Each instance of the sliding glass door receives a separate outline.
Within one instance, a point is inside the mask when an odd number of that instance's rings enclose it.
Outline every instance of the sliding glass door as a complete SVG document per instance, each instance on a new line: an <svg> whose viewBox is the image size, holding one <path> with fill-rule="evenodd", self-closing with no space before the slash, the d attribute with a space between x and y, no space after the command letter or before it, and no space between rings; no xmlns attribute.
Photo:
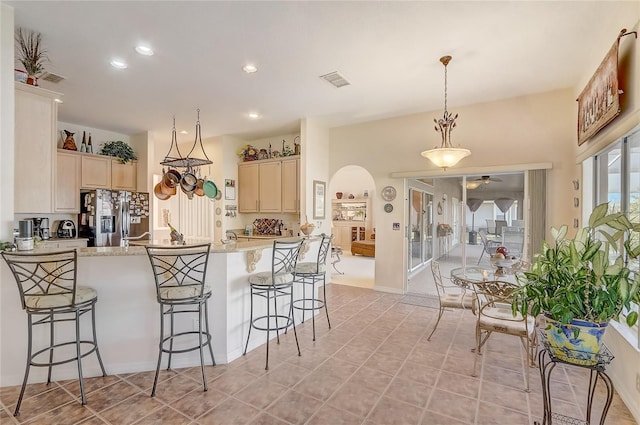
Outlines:
<svg viewBox="0 0 640 425"><path fill-rule="evenodd" d="M434 223L433 212L433 195L419 189L409 188L409 218L408 239L409 247L408 252L409 256L408 263L409 272L413 271L432 258L433 254L433 227Z"/></svg>

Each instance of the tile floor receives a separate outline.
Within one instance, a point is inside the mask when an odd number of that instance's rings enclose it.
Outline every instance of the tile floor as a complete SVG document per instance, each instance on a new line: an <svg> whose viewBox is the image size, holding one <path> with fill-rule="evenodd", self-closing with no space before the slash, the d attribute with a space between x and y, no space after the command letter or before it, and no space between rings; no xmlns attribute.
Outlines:
<svg viewBox="0 0 640 425"><path fill-rule="evenodd" d="M88 405L83 407L78 401L79 389L77 381L29 385L18 421L11 414L19 391L17 387L0 388L0 423L53 424L172 424L328 424L402 425L409 424L532 424L541 418L542 404L539 376L536 369L531 369L531 393L525 393L521 345L513 337L493 335L480 362L478 377L473 377L474 316L469 312L447 311L431 341L426 340L437 313L435 308L402 303L402 296L380 293L367 289L331 284L327 292L333 329L329 331L324 320L317 321L317 342L312 342L310 321L298 327L303 356L297 357L292 332L281 338L281 345L271 344L270 371L264 371L264 346L227 365L208 367L209 392L202 392L199 367L162 372L156 398L148 397L154 372L147 372L86 379ZM558 366L553 375L554 408L562 413L580 417L584 415L586 376L581 369ZM606 424L631 425L636 423L616 393Z"/></svg>

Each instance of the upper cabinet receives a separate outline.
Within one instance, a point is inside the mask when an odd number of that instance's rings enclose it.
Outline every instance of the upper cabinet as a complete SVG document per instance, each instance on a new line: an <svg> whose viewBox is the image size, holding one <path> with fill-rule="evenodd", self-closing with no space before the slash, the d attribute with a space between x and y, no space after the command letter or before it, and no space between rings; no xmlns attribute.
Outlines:
<svg viewBox="0 0 640 425"><path fill-rule="evenodd" d="M56 152L57 118L57 104L54 99L59 98L61 94L20 83L15 83L15 172L14 213L50 213L54 211L53 197L54 191Z"/></svg>
<svg viewBox="0 0 640 425"><path fill-rule="evenodd" d="M296 213L299 212L299 172L299 158L287 159L282 161L282 212Z"/></svg>
<svg viewBox="0 0 640 425"><path fill-rule="evenodd" d="M54 201L54 211L60 213L80 213L80 190L81 168L81 157L75 154L61 150L57 152L56 175Z"/></svg>
<svg viewBox="0 0 640 425"><path fill-rule="evenodd" d="M98 155L82 155L81 187L84 189L111 189L111 172L112 158L110 157Z"/></svg>
<svg viewBox="0 0 640 425"><path fill-rule="evenodd" d="M135 191L137 190L137 164L134 160L121 165L119 159L107 156L93 154L81 153L81 181L80 185L82 189L105 189Z"/></svg>
<svg viewBox="0 0 640 425"><path fill-rule="evenodd" d="M119 159L112 159L111 166L111 188L114 190L137 191L137 163L134 161L130 161L124 164L121 163Z"/></svg>
<svg viewBox="0 0 640 425"><path fill-rule="evenodd" d="M288 158L246 162L238 165L238 211L242 213L263 212L299 212L299 158Z"/></svg>

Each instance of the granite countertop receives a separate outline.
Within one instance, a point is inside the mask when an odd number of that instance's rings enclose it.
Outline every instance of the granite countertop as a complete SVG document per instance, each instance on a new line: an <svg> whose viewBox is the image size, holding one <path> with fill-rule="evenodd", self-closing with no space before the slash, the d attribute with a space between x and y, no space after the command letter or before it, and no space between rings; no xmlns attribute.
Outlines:
<svg viewBox="0 0 640 425"><path fill-rule="evenodd" d="M130 241L130 247L94 247L76 248L79 257L106 256L116 256L147 255L146 250L143 245L149 245L149 241L142 241L134 243ZM273 237L268 239L258 239L246 241L231 242L226 244L218 243L212 243L211 249L211 253L220 253L243 252L267 248L272 246ZM64 249L48 248L44 246L39 246L28 253L43 253L60 251ZM187 245L191 245L204 243L208 243L209 239L187 239ZM170 246L170 240L153 240L151 245L158 246ZM298 241L302 237L279 238L286 241Z"/></svg>

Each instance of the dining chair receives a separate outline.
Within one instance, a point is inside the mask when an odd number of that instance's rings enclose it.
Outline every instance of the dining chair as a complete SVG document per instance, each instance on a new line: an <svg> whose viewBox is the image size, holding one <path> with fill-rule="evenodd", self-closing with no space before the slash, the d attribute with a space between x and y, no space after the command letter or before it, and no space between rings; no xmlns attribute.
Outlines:
<svg viewBox="0 0 640 425"><path fill-rule="evenodd" d="M504 229L502 236L502 246L506 247L508 254L514 256L521 257L523 252L524 238L524 233L518 230L514 230L516 231Z"/></svg>
<svg viewBox="0 0 640 425"><path fill-rule="evenodd" d="M507 221L505 220L495 220L496 226L496 230L495 234L499 236L502 235L503 229L503 228L507 226Z"/></svg>
<svg viewBox="0 0 640 425"><path fill-rule="evenodd" d="M477 376L477 367L478 359L481 355L481 350L492 333L496 332L519 337L525 350L524 365L526 372L526 386L525 391L529 392L530 383L529 374L529 366L534 367L537 348L537 342L534 316L522 316L519 312L514 316L511 309L512 293L519 286L513 283L495 280L496 281L474 281L473 285L480 305L478 311L476 326L476 343L473 376Z"/></svg>
<svg viewBox="0 0 640 425"><path fill-rule="evenodd" d="M496 249L500 246L500 242L491 240L489 240L487 236L487 232L482 228L478 233L479 233L483 246L483 250L479 256L477 264L481 264L480 263L485 253L490 257L496 253Z"/></svg>
<svg viewBox="0 0 640 425"><path fill-rule="evenodd" d="M496 232L496 227L495 220L491 219L486 219L487 227L487 232L491 234L495 234Z"/></svg>
<svg viewBox="0 0 640 425"><path fill-rule="evenodd" d="M438 317L433 329L426 340L430 340L436 329L446 308L463 309L463 310L470 309L474 315L476 312L477 298L475 293L470 288L466 288L453 284L444 286L438 261L432 259L431 267L438 295L439 307Z"/></svg>

